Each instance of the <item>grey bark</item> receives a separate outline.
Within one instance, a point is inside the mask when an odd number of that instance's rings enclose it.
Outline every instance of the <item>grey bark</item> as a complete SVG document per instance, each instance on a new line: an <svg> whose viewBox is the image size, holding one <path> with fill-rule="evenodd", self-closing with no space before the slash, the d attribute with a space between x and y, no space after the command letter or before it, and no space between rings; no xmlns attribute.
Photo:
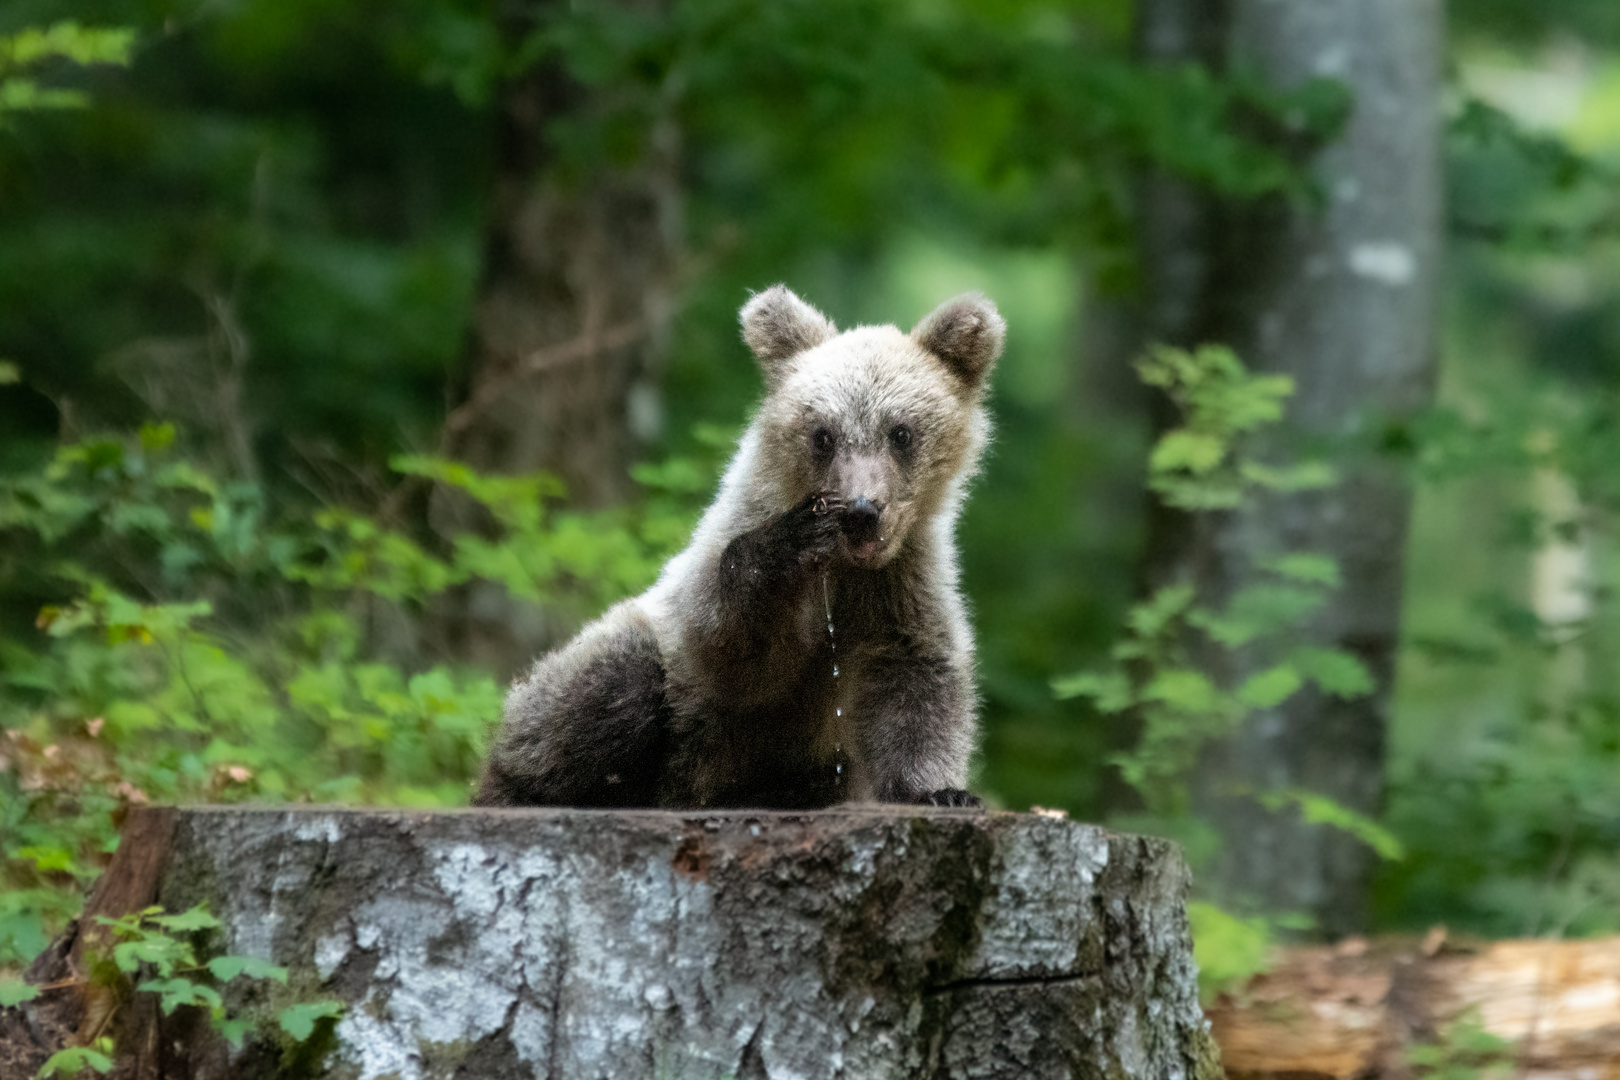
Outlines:
<svg viewBox="0 0 1620 1080"><path fill-rule="evenodd" d="M205 901L224 923L209 951L266 958L291 969L290 986L233 1005L264 1010L290 1001L337 997L348 1010L298 1058L298 1076L412 1080L443 1077L678 1078L985 1078L1088 1077L1214 1080L1220 1069L1198 1002L1183 901L1189 878L1174 846L1053 818L971 811L849 807L816 813L529 810L420 813L315 809L206 808L176 814L155 897L171 912ZM183 1010L167 1019L150 1010L125 1040L143 1056L125 1075L160 1080L288 1076L297 1052L263 1026L239 1053L206 1036Z"/></svg>
<svg viewBox="0 0 1620 1080"><path fill-rule="evenodd" d="M674 117L678 83L652 91L654 117L639 156L627 165L563 159L549 135L559 123L598 124L614 90L587 90L549 62L513 80L501 92L497 164L480 287L473 311L465 394L447 416L443 442L449 454L484 471L507 475L544 470L562 479L573 506L599 507L616 503L630 495L629 467L638 446L659 436L660 384L673 303L674 271L681 233L680 136ZM441 619L446 651L509 676L557 637L560 631L494 586L474 586ZM446 533L478 524L464 498L439 490L431 509L435 525Z"/></svg>
<svg viewBox="0 0 1620 1080"><path fill-rule="evenodd" d="M1286 88L1320 76L1344 82L1354 99L1347 128L1310 164L1325 205L1292 207L1280 199L1241 204L1202 194L1164 176L1147 179L1141 192L1142 256L1148 295L1143 320L1148 338L1179 344L1226 343L1253 369L1290 374L1298 387L1288 412L1294 438L1276 448L1287 455L1313 444L1376 445L1376 426L1409 415L1430 401L1436 370L1441 214L1439 139L1442 13L1441 0L1222 0L1146 0L1139 10L1138 41L1143 57L1156 62L1199 61L1218 70L1246 70ZM1362 929L1371 855L1349 836L1262 809L1243 792L1303 787L1370 815L1379 811L1400 614L1404 548L1412 497L1393 466L1365 453L1342 468L1343 483L1327 492L1272 498L1244 512L1194 521L1160 509L1151 515L1147 559L1149 584L1186 580L1217 604L1247 583L1255 556L1304 549L1336 558L1345 584L1303 636L1358 655L1377 680L1374 695L1351 703L1309 692L1253 717L1231 741L1211 748L1198 769L1194 805L1226 840L1210 883L1226 896L1251 898L1269 909L1309 912L1328 935Z"/></svg>

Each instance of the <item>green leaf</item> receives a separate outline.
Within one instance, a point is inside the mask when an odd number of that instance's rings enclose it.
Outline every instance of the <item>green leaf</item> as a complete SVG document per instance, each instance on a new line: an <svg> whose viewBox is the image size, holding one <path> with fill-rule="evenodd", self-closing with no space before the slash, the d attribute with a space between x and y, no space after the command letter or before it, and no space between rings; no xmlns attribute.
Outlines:
<svg viewBox="0 0 1620 1080"><path fill-rule="evenodd" d="M309 1038L313 1034L316 1021L323 1018L336 1018L341 1016L344 1010L343 1003L333 1000L324 1000L294 1005L282 1009L277 1018L280 1027L296 1041L301 1042Z"/></svg>
<svg viewBox="0 0 1620 1080"><path fill-rule="evenodd" d="M1196 479L1156 476L1150 479L1150 487L1163 498L1167 505L1190 512L1204 512L1235 509L1243 504L1244 492L1240 485L1223 476Z"/></svg>
<svg viewBox="0 0 1620 1080"><path fill-rule="evenodd" d="M673 457L659 463L639 463L631 467L631 476L637 483L653 489L675 493L694 494L709 491L713 479L709 471L703 468L693 458Z"/></svg>
<svg viewBox="0 0 1620 1080"><path fill-rule="evenodd" d="M88 102L88 98L82 92L41 87L33 78L11 77L0 81L0 115L13 111L83 108Z"/></svg>
<svg viewBox="0 0 1620 1080"><path fill-rule="evenodd" d="M178 1007L193 1005L204 1006L212 1010L221 1010L224 1004L217 990L183 977L174 977L169 979L149 980L136 987L139 991L159 994L162 1012L166 1015L172 1014Z"/></svg>
<svg viewBox="0 0 1620 1080"><path fill-rule="evenodd" d="M1186 904L1198 970L1200 997L1207 1003L1221 992L1245 982L1251 977L1268 969L1273 946L1271 928L1264 918L1235 916L1208 902L1193 900Z"/></svg>
<svg viewBox="0 0 1620 1080"><path fill-rule="evenodd" d="M1195 589L1188 585L1174 585L1161 588L1147 601L1132 608L1127 618L1130 629L1139 636L1149 638L1158 636L1178 617L1189 609L1196 597Z"/></svg>
<svg viewBox="0 0 1620 1080"><path fill-rule="evenodd" d="M45 917L41 909L46 900L32 898L24 891L11 891L7 897L11 902L12 910L0 910L0 957L15 958L19 963L36 956L48 946L52 936L47 932Z"/></svg>
<svg viewBox="0 0 1620 1080"><path fill-rule="evenodd" d="M1255 462L1246 462L1238 469L1244 479L1257 486L1271 490L1290 492L1321 489L1333 486L1339 480L1336 471L1326 464L1319 462L1304 462L1282 467L1274 467Z"/></svg>
<svg viewBox="0 0 1620 1080"><path fill-rule="evenodd" d="M158 451L166 448L174 442L176 435L176 429L173 423L144 423L139 432L139 440L143 448L150 452Z"/></svg>
<svg viewBox="0 0 1620 1080"><path fill-rule="evenodd" d="M1261 804L1274 812L1290 805L1297 807L1306 824L1325 825L1347 833L1368 846L1384 860L1399 861L1405 857L1404 845L1393 833L1368 817L1326 796L1300 789L1264 792L1256 797Z"/></svg>
<svg viewBox="0 0 1620 1080"><path fill-rule="evenodd" d="M154 935L120 943L113 948L114 963L119 970L127 974L133 974L144 964L150 963L156 966L166 978L177 964L189 963L193 957L189 945L161 935Z"/></svg>
<svg viewBox="0 0 1620 1080"><path fill-rule="evenodd" d="M1260 583L1242 588L1233 596L1225 611L1213 615L1201 614L1194 620L1218 643L1233 647L1239 647L1275 634L1296 629L1305 617L1322 606L1326 597L1320 588L1286 584Z"/></svg>
<svg viewBox="0 0 1620 1080"><path fill-rule="evenodd" d="M1227 454L1227 443L1217 436L1185 430L1174 430L1161 437L1151 453L1149 468L1155 472L1171 472L1182 470L1196 474L1204 474L1218 467Z"/></svg>
<svg viewBox="0 0 1620 1080"><path fill-rule="evenodd" d="M1341 577L1338 565L1332 558L1318 554L1299 552L1259 561L1258 565L1264 570L1297 582L1322 585L1333 589L1340 585Z"/></svg>
<svg viewBox="0 0 1620 1080"><path fill-rule="evenodd" d="M1084 696L1092 699L1098 709L1103 712L1114 713L1129 708L1133 701L1130 684L1124 673L1112 672L1081 672L1069 676L1052 679L1051 684L1055 696L1061 700Z"/></svg>
<svg viewBox="0 0 1620 1080"><path fill-rule="evenodd" d="M43 872L75 872L75 863L72 853L60 847L30 847L17 848L16 858L32 861L37 870Z"/></svg>
<svg viewBox="0 0 1620 1080"><path fill-rule="evenodd" d="M17 363L7 360L0 360L0 385L16 384L21 381L21 373Z"/></svg>
<svg viewBox="0 0 1620 1080"><path fill-rule="evenodd" d="M214 1029L231 1044L233 1048L240 1049L247 1033L252 1029L253 1025L252 1021L241 1018L224 1019L220 1018L213 1023Z"/></svg>
<svg viewBox="0 0 1620 1080"><path fill-rule="evenodd" d="M1237 699L1249 707L1263 709L1275 707L1293 695L1303 684L1303 680L1297 671L1287 665L1280 665L1251 676L1237 689Z"/></svg>
<svg viewBox="0 0 1620 1080"><path fill-rule="evenodd" d="M1212 681L1202 672L1192 669L1168 669L1157 672L1142 690L1143 699L1161 702L1186 712L1207 713L1217 711L1221 704L1221 696Z"/></svg>
<svg viewBox="0 0 1620 1080"><path fill-rule="evenodd" d="M1341 650L1326 648L1307 647L1292 651L1287 661L1307 678L1316 683L1323 692L1345 699L1352 699L1372 693L1375 688L1373 677L1358 658Z"/></svg>
<svg viewBox="0 0 1620 1080"><path fill-rule="evenodd" d="M124 28L85 28L73 20L56 22L47 28L29 27L7 38L0 38L0 55L16 66L28 65L50 58L64 58L81 65L100 63L127 66L131 58L135 35L133 30Z"/></svg>
<svg viewBox="0 0 1620 1080"><path fill-rule="evenodd" d="M37 998L42 992L39 987L19 980L9 980L0 980L0 1007L10 1007Z"/></svg>
<svg viewBox="0 0 1620 1080"><path fill-rule="evenodd" d="M174 915L157 915L151 917L151 921L158 924L171 931L180 932L188 932L218 928L223 924L209 913L205 904L199 904L182 913ZM187 608L200 607L204 609L202 613L206 613L206 605L187 605Z"/></svg>
<svg viewBox="0 0 1620 1080"><path fill-rule="evenodd" d="M209 971L222 982L227 982L240 976L244 976L251 979L272 979L286 985L288 978L288 970L254 957L222 956L210 960L207 965Z"/></svg>
<svg viewBox="0 0 1620 1080"><path fill-rule="evenodd" d="M75 1077L87 1068L102 1074L112 1071L113 1060L100 1050L88 1047L71 1047L55 1052L45 1061L36 1075L42 1080L54 1077Z"/></svg>

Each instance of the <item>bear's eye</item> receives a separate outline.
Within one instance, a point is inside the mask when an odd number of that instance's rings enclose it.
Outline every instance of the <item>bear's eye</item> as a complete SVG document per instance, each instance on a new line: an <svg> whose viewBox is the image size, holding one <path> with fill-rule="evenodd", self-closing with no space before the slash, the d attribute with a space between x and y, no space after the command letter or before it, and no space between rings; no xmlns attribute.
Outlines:
<svg viewBox="0 0 1620 1080"><path fill-rule="evenodd" d="M890 433L890 440L897 449L906 449L912 443L912 432L908 425L901 424L895 426Z"/></svg>
<svg viewBox="0 0 1620 1080"><path fill-rule="evenodd" d="M812 437L812 443L816 452L824 454L830 452L834 445L834 437L829 429L823 427L816 429Z"/></svg>

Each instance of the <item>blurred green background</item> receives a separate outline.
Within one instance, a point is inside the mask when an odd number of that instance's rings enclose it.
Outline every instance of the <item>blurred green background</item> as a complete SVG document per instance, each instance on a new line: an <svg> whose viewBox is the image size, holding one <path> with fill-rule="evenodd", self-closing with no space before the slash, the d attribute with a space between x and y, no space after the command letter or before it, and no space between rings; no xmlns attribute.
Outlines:
<svg viewBox="0 0 1620 1080"><path fill-rule="evenodd" d="M999 303L1011 330L991 401L998 434L961 526L965 586L978 632L984 732L974 785L998 806L1110 814L1105 758L1118 741L1085 706L1054 700L1050 680L1103 657L1136 596L1153 428L1145 398L1096 344L1107 309L1139 286L1129 214L1132 177L1156 166L1228 193L1287 189L1289 164L1248 141L1230 106L1242 92L1197 72L1149 73L1131 61L1131 5L1121 0L597 4L500 6L466 0L10 0L0 12L0 36L68 20L135 31L129 66L48 60L27 69L47 84L86 91L87 108L0 111L0 727L1 965L38 949L110 851L121 807L147 799L340 798L430 805L462 801L511 667L468 645L470 619L496 587L496 613L553 642L612 599L643 588L697 512L762 385L734 321L747 292L783 280L839 323L913 322L955 292L980 288ZM1620 930L1620 709L1614 705L1614 407L1620 384L1620 9L1610 0L1457 0L1449 10L1446 162L1450 206L1440 405L1412 431L1403 459L1417 487L1384 824L1405 844L1375 883L1374 928L1420 929L1436 921L1492 935ZM532 471L457 451L444 419L479 380L478 298L493 274L491 230L524 167L565 202L613 177L673 185L673 207L658 204L659 280L672 308L621 456L637 478L618 498L573 501L541 480L501 482L454 470L442 457L470 457L484 474ZM1551 638L1534 589L1535 566L1557 545L1589 573L1573 633ZM548 147L542 162L513 162L511 87L540 68L568 84L533 131ZM1546 442L1567 451L1568 467L1551 472L1533 450Z"/></svg>

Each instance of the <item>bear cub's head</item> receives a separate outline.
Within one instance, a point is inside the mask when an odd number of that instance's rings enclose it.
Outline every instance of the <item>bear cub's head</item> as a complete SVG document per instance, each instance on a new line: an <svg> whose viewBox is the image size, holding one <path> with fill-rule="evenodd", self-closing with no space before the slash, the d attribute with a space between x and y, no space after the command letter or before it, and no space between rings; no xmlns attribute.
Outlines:
<svg viewBox="0 0 1620 1080"><path fill-rule="evenodd" d="M974 468L988 436L988 421L982 406L988 373L1002 350L1006 326L993 304L979 293L964 294L941 305L907 334L892 326L860 327L840 334L831 321L781 284L753 296L740 312L744 339L764 369L768 392L754 422L762 469L774 503L784 510L819 491L842 499L842 553L853 566L872 569L884 566L901 551L914 526L934 516L960 495L961 482Z"/></svg>

